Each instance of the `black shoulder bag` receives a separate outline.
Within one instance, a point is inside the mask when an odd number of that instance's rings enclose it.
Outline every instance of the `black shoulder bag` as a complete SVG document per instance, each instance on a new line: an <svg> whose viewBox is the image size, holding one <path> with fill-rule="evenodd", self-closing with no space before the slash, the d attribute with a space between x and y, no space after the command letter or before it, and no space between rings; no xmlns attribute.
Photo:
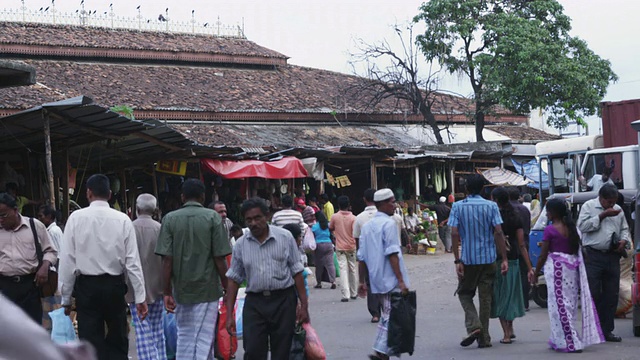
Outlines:
<svg viewBox="0 0 640 360"><path fill-rule="evenodd" d="M48 271L48 277L47 282L39 287L41 297L43 298L47 297L54 296L57 290L58 278L58 274L55 270L50 268ZM43 261L43 253L42 249L35 226L34 218L29 219L34 240L36 252L38 260L38 266L37 271L41 268Z"/></svg>

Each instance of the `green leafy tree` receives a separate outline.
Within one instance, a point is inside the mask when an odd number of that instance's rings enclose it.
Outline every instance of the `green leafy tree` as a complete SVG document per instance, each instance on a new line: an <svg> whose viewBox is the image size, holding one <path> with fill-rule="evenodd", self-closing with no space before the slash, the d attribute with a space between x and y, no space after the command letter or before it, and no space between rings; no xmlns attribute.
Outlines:
<svg viewBox="0 0 640 360"><path fill-rule="evenodd" d="M610 62L601 58L588 48L586 42L569 34L571 29L570 18L563 13L563 7L555 0L430 0L422 5L414 21L426 24L426 32L417 37L418 45L428 60L436 60L451 73L463 74L468 77L474 94L475 110L474 117L477 141L484 141L482 133L485 123L485 116L498 104L516 112L527 113L536 108L544 108L549 115L547 122L558 129L565 128L570 120L584 124L584 117L596 114L609 83L618 79L612 70Z"/></svg>

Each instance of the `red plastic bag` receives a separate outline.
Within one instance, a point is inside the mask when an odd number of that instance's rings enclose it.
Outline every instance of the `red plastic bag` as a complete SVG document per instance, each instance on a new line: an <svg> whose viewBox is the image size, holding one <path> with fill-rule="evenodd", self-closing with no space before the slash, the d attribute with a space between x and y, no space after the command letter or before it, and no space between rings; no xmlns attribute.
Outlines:
<svg viewBox="0 0 640 360"><path fill-rule="evenodd" d="M236 353L238 344L237 343L237 337L231 337L227 331L226 327L227 311L226 306L222 300L219 301L219 311L217 321L217 328L215 342L215 359L230 360L232 355Z"/></svg>
<svg viewBox="0 0 640 360"><path fill-rule="evenodd" d="M306 360L326 360L326 353L324 348L317 334L310 324L311 323L304 323L302 326L306 332L305 349Z"/></svg>

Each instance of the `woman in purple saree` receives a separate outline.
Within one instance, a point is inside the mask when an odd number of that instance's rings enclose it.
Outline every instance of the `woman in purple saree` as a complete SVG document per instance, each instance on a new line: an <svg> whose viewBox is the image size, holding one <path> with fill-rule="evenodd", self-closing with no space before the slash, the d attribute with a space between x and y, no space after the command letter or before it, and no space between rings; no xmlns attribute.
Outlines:
<svg viewBox="0 0 640 360"><path fill-rule="evenodd" d="M560 352L581 352L586 347L590 345L604 342L604 338L589 288L583 258L580 249L580 238L575 225L568 212L565 202L559 199L553 199L546 202L547 218L553 223L545 228L541 252L536 268L534 279L535 283L543 268L548 291L548 308L551 331L549 342L551 348ZM578 331L576 319L579 304L582 310L581 314L582 332Z"/></svg>

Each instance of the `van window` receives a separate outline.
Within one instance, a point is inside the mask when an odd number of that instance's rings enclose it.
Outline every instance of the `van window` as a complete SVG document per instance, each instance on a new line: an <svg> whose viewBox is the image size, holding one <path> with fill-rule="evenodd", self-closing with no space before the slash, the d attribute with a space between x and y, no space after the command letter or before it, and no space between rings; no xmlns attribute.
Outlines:
<svg viewBox="0 0 640 360"><path fill-rule="evenodd" d="M571 166L571 159L562 158L551 159L553 181L554 193L566 193L570 192Z"/></svg>
<svg viewBox="0 0 640 360"><path fill-rule="evenodd" d="M610 154L594 154L590 155L583 175L587 183L594 175L598 174L601 175L605 167L608 167L612 169L612 173L611 178L615 185L620 189L624 189L624 183L622 173L622 153L612 153Z"/></svg>

